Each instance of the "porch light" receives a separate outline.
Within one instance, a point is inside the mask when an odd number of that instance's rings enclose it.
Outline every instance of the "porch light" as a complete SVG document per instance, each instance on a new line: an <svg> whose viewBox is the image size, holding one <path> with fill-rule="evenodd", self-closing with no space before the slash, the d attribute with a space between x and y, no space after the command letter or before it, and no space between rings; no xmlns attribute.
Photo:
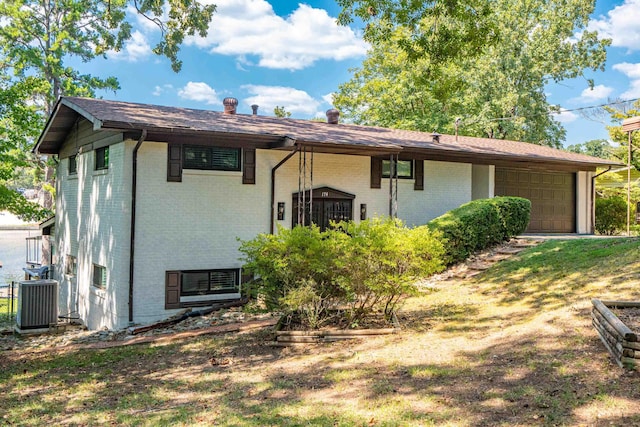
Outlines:
<svg viewBox="0 0 640 427"><path fill-rule="evenodd" d="M285 203L283 202L278 202L277 209L277 219L280 221L284 220L285 210Z"/></svg>
<svg viewBox="0 0 640 427"><path fill-rule="evenodd" d="M365 204L361 204L360 207L360 220L366 220L367 216L367 205Z"/></svg>

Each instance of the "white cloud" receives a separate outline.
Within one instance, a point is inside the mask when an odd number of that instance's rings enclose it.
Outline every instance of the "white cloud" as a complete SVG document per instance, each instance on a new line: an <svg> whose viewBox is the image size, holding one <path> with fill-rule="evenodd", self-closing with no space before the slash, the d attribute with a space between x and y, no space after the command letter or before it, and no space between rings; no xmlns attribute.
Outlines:
<svg viewBox="0 0 640 427"><path fill-rule="evenodd" d="M622 73L626 75L630 80L630 85L628 89L623 93L619 96L623 99L631 99L640 98L640 63L633 64L625 62L613 65L613 69Z"/></svg>
<svg viewBox="0 0 640 427"><path fill-rule="evenodd" d="M138 31L134 31L131 36L131 37L125 44L123 50L117 52L112 50L108 54L108 58L116 60L122 60L130 62L137 62L147 58L152 54L152 50L146 39L145 35Z"/></svg>
<svg viewBox="0 0 640 427"><path fill-rule="evenodd" d="M351 28L337 25L335 18L329 16L326 10L314 8L301 3L292 14L286 17L276 15L271 5L266 0L218 0L217 10L212 19L208 36L204 38L194 36L186 39L186 43L207 49L214 53L242 57L248 55L257 55L257 65L265 68L297 70L310 66L316 61L323 59L338 60L365 56L368 45Z"/></svg>
<svg viewBox="0 0 640 427"><path fill-rule="evenodd" d="M221 104L222 102L219 98L215 90L207 84L203 82L188 82L183 88L178 90L178 94L180 98L190 100L201 102L208 104Z"/></svg>
<svg viewBox="0 0 640 427"><path fill-rule="evenodd" d="M325 102L330 105L333 105L333 98L335 94L336 93L330 93L325 95L321 97L324 101Z"/></svg>
<svg viewBox="0 0 640 427"><path fill-rule="evenodd" d="M640 0L625 0L623 4L618 6L607 12L607 16L601 16L597 19L591 20L587 28L590 30L597 30L601 37L612 38L612 46L628 48L630 50L640 50L640 25L637 24L640 22Z"/></svg>
<svg viewBox="0 0 640 427"><path fill-rule="evenodd" d="M621 72L631 79L640 79L640 63L634 64L625 62L613 65L613 69Z"/></svg>
<svg viewBox="0 0 640 427"><path fill-rule="evenodd" d="M173 85L171 84L165 84L161 86L157 85L156 85L153 92L151 93L155 96L159 96L167 92L173 91Z"/></svg>
<svg viewBox="0 0 640 427"><path fill-rule="evenodd" d="M602 85L597 85L592 88L587 88L583 90L579 98L582 102L592 102L605 99L612 93L614 89L610 87Z"/></svg>
<svg viewBox="0 0 640 427"><path fill-rule="evenodd" d="M563 123L569 123L574 121L578 119L578 115L572 112L565 109L560 109L560 112L554 112L552 113L555 119L560 122Z"/></svg>
<svg viewBox="0 0 640 427"><path fill-rule="evenodd" d="M319 107L320 103L304 91L288 87L256 85L245 85L240 87L253 95L244 99L244 103L248 105L257 104L263 112L266 111L269 115L273 114L273 109L277 106L284 106L285 110L292 113L297 113L311 115L315 114Z"/></svg>

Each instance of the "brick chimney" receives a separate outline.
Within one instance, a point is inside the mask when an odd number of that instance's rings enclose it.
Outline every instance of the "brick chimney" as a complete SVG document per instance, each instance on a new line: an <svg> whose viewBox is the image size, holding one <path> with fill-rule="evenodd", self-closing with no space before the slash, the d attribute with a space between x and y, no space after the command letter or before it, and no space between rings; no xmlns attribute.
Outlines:
<svg viewBox="0 0 640 427"><path fill-rule="evenodd" d="M252 104L254 105L251 105L252 110L252 114L255 115L259 114L258 113L258 108L260 107L256 104Z"/></svg>
<svg viewBox="0 0 640 427"><path fill-rule="evenodd" d="M340 112L336 109L330 109L326 111L327 121L327 123L332 124L338 124L339 122L339 116Z"/></svg>
<svg viewBox="0 0 640 427"><path fill-rule="evenodd" d="M223 102L224 108L224 114L232 114L230 115L236 114L236 109L238 104L238 100L236 98L230 97L226 97L228 98L224 98Z"/></svg>

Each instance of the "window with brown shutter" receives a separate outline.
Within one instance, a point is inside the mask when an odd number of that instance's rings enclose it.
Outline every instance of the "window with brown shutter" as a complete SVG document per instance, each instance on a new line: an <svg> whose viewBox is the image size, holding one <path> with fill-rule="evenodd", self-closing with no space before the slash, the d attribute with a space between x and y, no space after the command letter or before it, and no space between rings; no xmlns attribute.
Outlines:
<svg viewBox="0 0 640 427"><path fill-rule="evenodd" d="M371 175L370 188L381 188L382 168L382 158L371 157Z"/></svg>
<svg viewBox="0 0 640 427"><path fill-rule="evenodd" d="M415 182L414 185L414 190L424 190L424 161L422 160L415 160L414 169Z"/></svg>
<svg viewBox="0 0 640 427"><path fill-rule="evenodd" d="M174 182L182 182L182 148L180 144L168 144L168 158L167 177L167 181Z"/></svg>
<svg viewBox="0 0 640 427"><path fill-rule="evenodd" d="M165 309L175 309L181 307L180 300L180 279L181 271L166 271L165 294Z"/></svg>
<svg viewBox="0 0 640 427"><path fill-rule="evenodd" d="M256 184L256 150L252 148L243 149L243 184Z"/></svg>

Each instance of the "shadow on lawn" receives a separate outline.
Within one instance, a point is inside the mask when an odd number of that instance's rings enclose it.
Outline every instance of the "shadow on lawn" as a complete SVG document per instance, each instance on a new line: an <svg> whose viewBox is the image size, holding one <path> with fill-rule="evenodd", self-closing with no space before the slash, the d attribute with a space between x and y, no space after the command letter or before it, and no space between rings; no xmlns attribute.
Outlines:
<svg viewBox="0 0 640 427"><path fill-rule="evenodd" d="M636 238L628 239L603 239L550 241L525 251L515 258L501 263L476 278L474 282L480 286L484 294L498 298L502 305L510 305L517 303L527 305L531 308L548 310L590 299L594 297L614 299L621 294L629 294L636 298L640 298L640 290L637 285L640 275L640 240Z"/></svg>
<svg viewBox="0 0 640 427"><path fill-rule="evenodd" d="M266 335L254 334L249 336L204 338L164 347L137 346L133 348L81 351L3 364L0 382L6 423L23 425L60 424L117 424L174 425L194 423L255 426L272 425L403 425L457 423L465 425L595 424L634 425L640 423L640 407L624 413L608 411L618 398L636 403L640 397L640 376L625 373L612 365L594 334L579 339L555 335L513 336L475 350L455 349L441 357L428 357L429 347L425 341L424 354L400 354L390 358L379 354L381 348L402 347L404 338L400 336L296 349L277 349L265 344ZM595 405L594 413L604 413L599 420L580 414ZM233 359L229 365L212 365L212 359ZM427 340L427 335L412 338Z"/></svg>

